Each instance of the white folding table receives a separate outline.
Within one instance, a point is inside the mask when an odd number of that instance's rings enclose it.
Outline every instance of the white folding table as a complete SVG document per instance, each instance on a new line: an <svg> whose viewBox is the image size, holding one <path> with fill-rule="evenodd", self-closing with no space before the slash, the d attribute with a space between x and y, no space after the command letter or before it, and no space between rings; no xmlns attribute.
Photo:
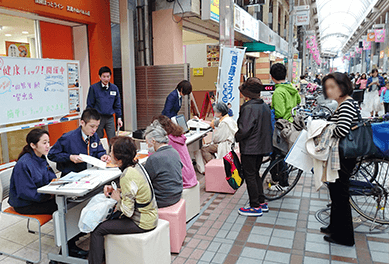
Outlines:
<svg viewBox="0 0 389 264"><path fill-rule="evenodd" d="M42 193L55 195L56 202L58 206L58 219L59 229L55 228L56 236L60 236L61 254L48 253L48 259L51 260L66 263L83 264L87 264L88 260L69 256L68 243L68 237L66 215L70 209L80 203L85 202L101 191L104 185L116 179L121 175L121 171L117 168L108 168L104 170L92 168L82 171L81 173L86 173L92 175L94 180L100 180L100 184L92 189L72 189L56 185L47 185L38 189L38 193ZM72 225L79 222L77 218L76 221L72 221Z"/></svg>

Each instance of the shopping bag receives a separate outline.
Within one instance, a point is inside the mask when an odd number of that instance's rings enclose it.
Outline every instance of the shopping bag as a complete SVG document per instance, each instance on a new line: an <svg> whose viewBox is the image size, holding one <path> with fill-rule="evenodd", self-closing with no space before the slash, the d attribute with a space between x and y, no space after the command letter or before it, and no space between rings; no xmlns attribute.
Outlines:
<svg viewBox="0 0 389 264"><path fill-rule="evenodd" d="M81 232L88 233L92 232L100 223L108 219L111 215L117 202L117 201L111 198L106 197L103 193L101 193L94 196L82 210L79 221L78 226Z"/></svg>
<svg viewBox="0 0 389 264"><path fill-rule="evenodd" d="M242 185L244 181L243 174L241 167L241 164L237 155L233 149L223 157L225 171L226 173L226 179L229 185L235 190L236 190Z"/></svg>
<svg viewBox="0 0 389 264"><path fill-rule="evenodd" d="M299 135L297 139L290 150L286 156L285 161L287 163L305 172L311 172L311 171L313 167L313 159L308 153L305 146L306 146L308 132L306 130L302 130Z"/></svg>

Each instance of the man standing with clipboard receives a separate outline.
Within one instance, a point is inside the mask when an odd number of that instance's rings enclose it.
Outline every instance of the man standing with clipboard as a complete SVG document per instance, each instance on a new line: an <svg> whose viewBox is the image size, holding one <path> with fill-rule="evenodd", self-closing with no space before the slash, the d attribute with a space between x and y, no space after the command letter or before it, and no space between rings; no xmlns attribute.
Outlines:
<svg viewBox="0 0 389 264"><path fill-rule="evenodd" d="M99 71L100 82L93 84L89 89L87 99L87 108L94 108L100 113L101 117L100 124L98 128L97 133L100 138L104 138L104 128L108 137L108 141L115 136L115 125L114 118L113 114L115 113L118 120L118 127L122 127L123 123L121 118L122 116L121 104L120 95L118 87L114 84L110 83L112 73L110 68L104 65Z"/></svg>

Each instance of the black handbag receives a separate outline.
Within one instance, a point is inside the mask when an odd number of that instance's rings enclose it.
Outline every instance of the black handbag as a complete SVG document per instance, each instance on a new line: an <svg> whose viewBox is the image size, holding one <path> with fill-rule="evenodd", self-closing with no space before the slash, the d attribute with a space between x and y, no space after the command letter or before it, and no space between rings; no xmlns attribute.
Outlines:
<svg viewBox="0 0 389 264"><path fill-rule="evenodd" d="M373 134L370 122L368 121L363 121L359 110L354 106L358 115L358 123L353 125L352 126L350 131L345 138L341 139L339 143L339 153L341 157L348 158L354 158L373 155L377 153L376 147L373 141Z"/></svg>

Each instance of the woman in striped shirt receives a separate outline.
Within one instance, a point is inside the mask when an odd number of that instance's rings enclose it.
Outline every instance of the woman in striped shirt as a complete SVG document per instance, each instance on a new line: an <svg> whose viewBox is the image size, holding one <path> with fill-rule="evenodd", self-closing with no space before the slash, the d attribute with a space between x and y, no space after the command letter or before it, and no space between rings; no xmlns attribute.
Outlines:
<svg viewBox="0 0 389 264"><path fill-rule="evenodd" d="M320 232L327 234L323 239L329 242L349 246L355 245L352 221L351 208L349 202L349 179L356 164L356 160L347 158L340 156L341 169L339 171L339 178L333 183L329 183L329 189L331 202L330 226L320 228ZM334 136L338 138L344 138L350 132L352 124L358 121L359 108L358 103L354 101L350 95L353 93L352 85L348 77L344 74L336 72L328 75L323 79L323 90L324 94L327 98L338 101L338 107L329 121L336 122L336 127L334 130Z"/></svg>

